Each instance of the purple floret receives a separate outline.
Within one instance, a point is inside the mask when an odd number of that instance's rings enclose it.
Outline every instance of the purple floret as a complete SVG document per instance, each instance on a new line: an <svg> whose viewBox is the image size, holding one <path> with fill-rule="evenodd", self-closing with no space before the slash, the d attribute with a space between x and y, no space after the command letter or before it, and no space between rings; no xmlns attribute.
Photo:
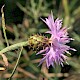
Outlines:
<svg viewBox="0 0 80 80"><path fill-rule="evenodd" d="M71 38L70 39L67 31L67 28L66 27L62 27L62 19L61 21L58 17L55 21L52 14L50 14L47 19L46 17L45 20L43 18L42 21L45 22L50 30L45 33L47 33L51 34L50 41L50 46L48 46L44 49L37 53L38 54L44 53L41 55L45 56L41 59L39 66L40 65L45 61L46 61L46 63L48 69L51 64L54 68L55 64L58 65L62 65L63 67L63 63L66 62L67 58L67 55L66 57L65 52L69 53L69 50L77 51L75 49L71 48L69 48L71 47L65 44L71 42L69 41L74 39Z"/></svg>

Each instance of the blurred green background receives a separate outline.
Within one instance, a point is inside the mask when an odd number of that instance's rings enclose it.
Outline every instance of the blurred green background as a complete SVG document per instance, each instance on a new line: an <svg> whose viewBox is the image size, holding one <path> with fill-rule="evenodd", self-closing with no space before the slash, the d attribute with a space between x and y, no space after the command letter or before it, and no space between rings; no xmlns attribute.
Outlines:
<svg viewBox="0 0 80 80"><path fill-rule="evenodd" d="M48 30L48 29L45 24L41 21L40 17L44 18L48 16L51 12L52 10L55 20L58 16L61 19L63 19L63 26L65 26L69 28L69 32L68 30L70 37L71 37L75 39L74 41L70 42L71 43L67 45L69 45L77 50L76 52L69 51L73 54L70 57L69 55L70 59L68 61L69 65L64 64L64 67L60 67L60 66L54 69L55 68L50 67L50 69L46 69L46 67L44 67L44 63L42 66L38 67L37 66L42 56L36 56L36 52L31 49L27 48L29 47L24 47L24 49L21 57L20 60L18 67L14 75L12 80L80 80L80 0L0 0L0 10L3 4L5 4L4 10L5 14L6 28L7 37L10 45L14 44L19 42L26 41L30 35L37 34L37 33L40 34L45 35L44 32ZM1 71L0 72L0 80L6 80L9 78L12 71L15 65L16 61L18 57L18 51L20 50L12 50L14 51L7 52L6 55L9 61L9 67L7 70ZM1 12L0 14L0 50L1 50L6 47L6 43L4 39L1 23ZM0 66L3 66L3 62L0 56ZM39 71L43 71L44 74L43 74ZM48 36L47 34L46 36Z"/></svg>

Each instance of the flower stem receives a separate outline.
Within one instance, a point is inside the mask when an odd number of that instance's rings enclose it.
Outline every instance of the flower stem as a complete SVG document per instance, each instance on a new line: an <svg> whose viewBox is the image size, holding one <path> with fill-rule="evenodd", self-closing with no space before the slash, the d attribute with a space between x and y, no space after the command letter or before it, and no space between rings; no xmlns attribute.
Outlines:
<svg viewBox="0 0 80 80"><path fill-rule="evenodd" d="M28 41L24 41L26 42L22 42L14 44L5 48L0 51L0 54L4 53L8 51L16 49L20 47L27 46L29 44Z"/></svg>
<svg viewBox="0 0 80 80"><path fill-rule="evenodd" d="M19 62L21 55L23 48L22 46L17 60L17 61L15 66L13 70L9 79L7 80L11 80L11 79L15 72L19 63Z"/></svg>

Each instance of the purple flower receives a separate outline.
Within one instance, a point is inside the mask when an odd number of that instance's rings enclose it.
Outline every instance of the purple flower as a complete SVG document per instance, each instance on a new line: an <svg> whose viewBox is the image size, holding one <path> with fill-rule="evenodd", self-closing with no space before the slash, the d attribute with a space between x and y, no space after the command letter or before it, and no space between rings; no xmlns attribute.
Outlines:
<svg viewBox="0 0 80 80"><path fill-rule="evenodd" d="M63 67L63 63L68 61L66 61L67 59L67 55L66 57L65 53L69 53L68 49L69 50L77 51L75 49L71 48L69 47L71 46L68 46L65 44L71 42L69 41L74 39L70 38L69 38L67 30L67 28L65 27L62 28L62 19L61 21L58 17L54 22L53 15L52 14L47 17L49 18L45 18L45 20L42 19L47 25L48 26L50 30L45 33L47 33L51 34L51 36L49 40L50 40L49 43L51 44L44 49L38 52L37 54L40 54L44 52L45 53L41 55L45 56L41 59L39 66L40 65L45 61L46 61L46 64L49 69L50 64L51 65L54 67L56 65L62 65Z"/></svg>

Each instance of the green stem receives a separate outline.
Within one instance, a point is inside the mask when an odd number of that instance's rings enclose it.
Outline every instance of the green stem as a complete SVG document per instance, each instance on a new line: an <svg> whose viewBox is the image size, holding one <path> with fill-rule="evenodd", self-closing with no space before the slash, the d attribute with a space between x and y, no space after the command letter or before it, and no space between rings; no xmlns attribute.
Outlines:
<svg viewBox="0 0 80 80"><path fill-rule="evenodd" d="M66 16L69 16L69 9L68 0L62 0L65 13Z"/></svg>
<svg viewBox="0 0 80 80"><path fill-rule="evenodd" d="M0 51L0 54L4 53L8 51L16 49L20 47L27 46L28 45L28 41L23 42L17 43L5 48L4 49Z"/></svg>
<svg viewBox="0 0 80 80"><path fill-rule="evenodd" d="M7 80L11 80L11 79L15 72L19 63L19 62L21 55L23 48L23 46L20 51L20 53L17 60L16 64L13 70L9 79Z"/></svg>
<svg viewBox="0 0 80 80"><path fill-rule="evenodd" d="M64 10L65 14L64 22L63 26L69 26L70 20L70 13L68 0L62 0Z"/></svg>
<svg viewBox="0 0 80 80"><path fill-rule="evenodd" d="M3 13L4 4L1 9L2 17L2 23L4 36L5 40L7 44L8 47L9 45L8 40L6 34L6 30L5 23L4 12Z"/></svg>

